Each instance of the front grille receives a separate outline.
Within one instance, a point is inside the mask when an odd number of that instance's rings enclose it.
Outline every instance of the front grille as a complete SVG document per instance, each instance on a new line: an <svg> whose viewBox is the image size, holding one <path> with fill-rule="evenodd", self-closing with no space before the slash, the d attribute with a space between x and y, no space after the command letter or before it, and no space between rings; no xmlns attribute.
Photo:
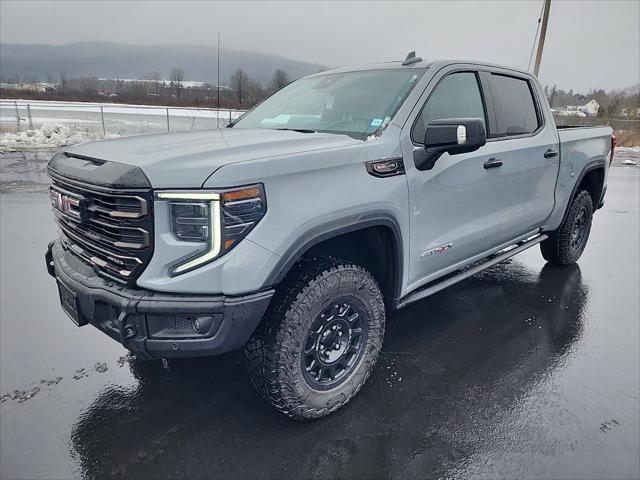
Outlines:
<svg viewBox="0 0 640 480"><path fill-rule="evenodd" d="M74 180L60 175L50 170L51 181L50 194L54 213L63 247L93 266L100 274L124 283L130 283L138 277L151 258L153 247L153 229L151 189L113 189Z"/></svg>

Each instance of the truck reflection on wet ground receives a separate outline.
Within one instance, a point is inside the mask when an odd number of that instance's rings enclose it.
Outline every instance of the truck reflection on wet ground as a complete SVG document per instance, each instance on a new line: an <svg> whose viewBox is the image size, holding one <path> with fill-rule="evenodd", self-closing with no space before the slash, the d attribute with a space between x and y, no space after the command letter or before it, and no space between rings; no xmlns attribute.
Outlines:
<svg viewBox="0 0 640 480"><path fill-rule="evenodd" d="M496 423L504 421L502 414L528 394L529 388L548 377L580 337L587 292L578 266L560 269L547 265L538 273L515 262L493 268L444 292L392 316L388 324L387 347L365 390L347 409L321 421L301 425L273 412L251 389L237 354L211 359L128 363L139 384L133 388L106 388L80 417L72 431L72 445L86 477L120 476L187 477L213 476L226 478L267 477L386 477L400 475L441 476L450 474L449 468L475 454L483 442L495 443Z"/></svg>

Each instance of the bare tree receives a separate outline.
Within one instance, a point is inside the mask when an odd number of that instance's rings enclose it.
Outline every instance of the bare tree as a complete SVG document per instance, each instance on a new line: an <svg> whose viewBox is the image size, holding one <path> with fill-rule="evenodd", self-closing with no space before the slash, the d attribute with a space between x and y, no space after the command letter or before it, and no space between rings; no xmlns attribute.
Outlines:
<svg viewBox="0 0 640 480"><path fill-rule="evenodd" d="M265 90L259 82L250 79L248 87L248 94L246 95L247 105L255 105L266 97L270 93Z"/></svg>
<svg viewBox="0 0 640 480"><path fill-rule="evenodd" d="M152 94L159 95L159 88L160 74L155 71L154 72L150 72L143 75L142 79L146 81L147 87L146 95L148 96Z"/></svg>
<svg viewBox="0 0 640 480"><path fill-rule="evenodd" d="M51 72L46 75L48 87L47 86L47 91L51 96L54 92L55 88L56 88L54 75Z"/></svg>
<svg viewBox="0 0 640 480"><path fill-rule="evenodd" d="M554 104L554 100L557 94L558 90L558 89L556 84L554 84L551 91L549 101L550 107L553 108Z"/></svg>
<svg viewBox="0 0 640 480"><path fill-rule="evenodd" d="M183 84L185 71L182 67L176 67L171 70L170 77L171 85L174 89L176 93L177 100L180 101L181 91L183 88Z"/></svg>
<svg viewBox="0 0 640 480"><path fill-rule="evenodd" d="M246 73L241 69L237 69L232 75L230 79L230 86L234 93L239 106L242 106L244 101L246 101L249 94L250 86L250 82L248 77Z"/></svg>
<svg viewBox="0 0 640 480"><path fill-rule="evenodd" d="M88 97L91 97L97 90L97 79L93 77L82 77L76 81L77 84L82 93Z"/></svg>
<svg viewBox="0 0 640 480"><path fill-rule="evenodd" d="M271 82L271 90L275 92L281 89L289 83L291 82L288 75L285 71L281 69L277 69L274 73Z"/></svg>
<svg viewBox="0 0 640 480"><path fill-rule="evenodd" d="M68 80L65 72L62 72L59 74L60 78L60 85L62 92L63 95L68 95L69 86L68 84Z"/></svg>

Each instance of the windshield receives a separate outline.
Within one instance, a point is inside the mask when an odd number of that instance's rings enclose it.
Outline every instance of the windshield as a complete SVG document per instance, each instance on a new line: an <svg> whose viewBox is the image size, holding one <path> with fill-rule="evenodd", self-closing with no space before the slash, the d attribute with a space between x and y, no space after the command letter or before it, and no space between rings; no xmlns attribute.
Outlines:
<svg viewBox="0 0 640 480"><path fill-rule="evenodd" d="M270 97L247 113L235 124L233 128L255 128L296 130L308 132L340 133L363 139L385 125L392 117L424 72L424 70L408 69L359 71L328 74L300 79L292 83Z"/></svg>

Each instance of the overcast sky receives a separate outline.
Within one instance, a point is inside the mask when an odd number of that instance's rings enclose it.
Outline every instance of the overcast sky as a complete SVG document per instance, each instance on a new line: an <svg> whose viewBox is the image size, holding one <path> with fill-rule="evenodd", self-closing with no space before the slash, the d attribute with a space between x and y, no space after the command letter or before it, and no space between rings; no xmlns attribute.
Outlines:
<svg viewBox="0 0 640 480"><path fill-rule="evenodd" d="M40 43L61 44L79 41L113 41L136 44L183 44L216 45L216 31L221 32L221 44L225 47L273 53L296 59L333 66L341 66L399 59L412 49L425 59L456 58L489 61L526 69L543 0L482 1L362 2L300 2L110 1L27 1L1 0L0 5L0 42L5 43ZM552 0L549 25L540 75L543 83L557 83L561 88L585 91L593 87L621 88L640 82L640 0Z"/></svg>

